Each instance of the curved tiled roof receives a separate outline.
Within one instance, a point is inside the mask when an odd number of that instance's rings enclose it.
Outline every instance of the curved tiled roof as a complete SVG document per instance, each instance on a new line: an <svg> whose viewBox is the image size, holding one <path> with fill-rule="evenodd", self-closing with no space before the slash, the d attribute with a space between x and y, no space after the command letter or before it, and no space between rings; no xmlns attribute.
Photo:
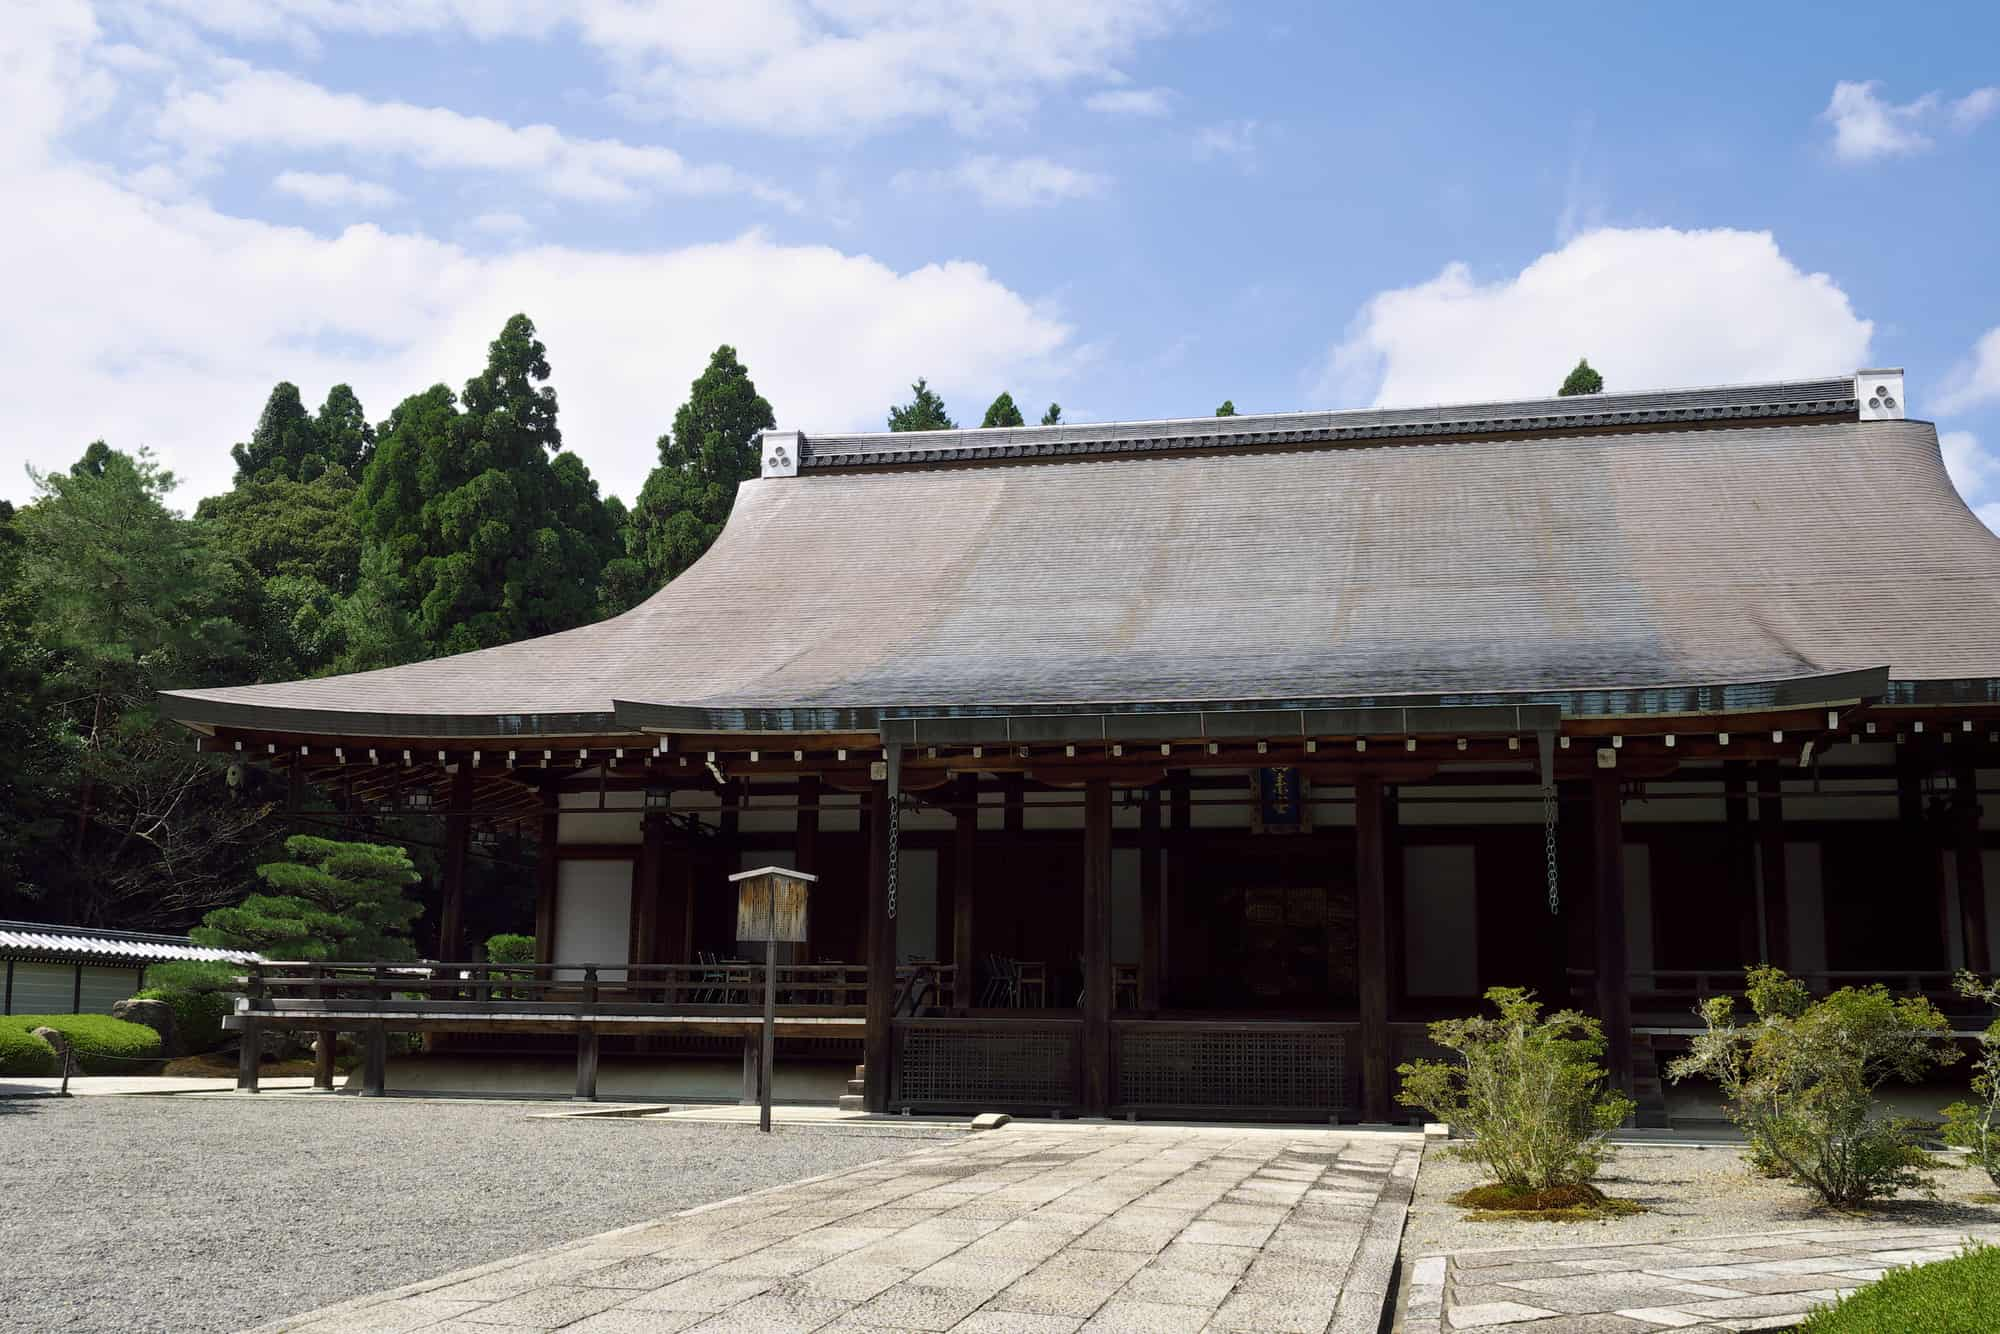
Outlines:
<svg viewBox="0 0 2000 1334"><path fill-rule="evenodd" d="M1848 420L1438 442L1071 457L1009 464L840 470L744 483L725 532L704 559L644 604L610 621L522 643L363 675L169 694L165 711L183 721L321 734L527 738L617 731L643 722L772 730L875 724L884 713L1160 708L1187 701L1561 701L1574 712L1622 713L1655 687L1798 682L1826 673L1885 668L1899 682L2000 678L2000 544L1956 496L1929 423L1855 420Z"/></svg>
<svg viewBox="0 0 2000 1334"><path fill-rule="evenodd" d="M260 957L254 952L195 946L188 937L117 931L28 922L0 921L0 958L35 959L68 962L131 962L142 963L180 961L247 963Z"/></svg>

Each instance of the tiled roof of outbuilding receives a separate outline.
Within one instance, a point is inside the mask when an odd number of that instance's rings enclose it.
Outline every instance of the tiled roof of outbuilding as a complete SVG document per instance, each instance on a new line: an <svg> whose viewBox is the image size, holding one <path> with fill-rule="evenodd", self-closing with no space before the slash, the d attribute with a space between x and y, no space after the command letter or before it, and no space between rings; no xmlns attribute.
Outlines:
<svg viewBox="0 0 2000 1334"><path fill-rule="evenodd" d="M30 922L0 921L0 958L31 959L67 962L146 963L177 961L245 963L259 958L255 953L195 946L187 936L126 932Z"/></svg>

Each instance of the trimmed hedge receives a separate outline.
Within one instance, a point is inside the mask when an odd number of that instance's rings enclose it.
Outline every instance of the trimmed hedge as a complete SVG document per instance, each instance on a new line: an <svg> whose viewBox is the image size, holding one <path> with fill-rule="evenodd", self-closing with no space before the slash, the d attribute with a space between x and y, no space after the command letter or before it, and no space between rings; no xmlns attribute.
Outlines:
<svg viewBox="0 0 2000 1334"><path fill-rule="evenodd" d="M12 1015L0 1020L0 1029L11 1029L28 1038L35 1027L46 1027L63 1034L75 1051L79 1068L87 1074L151 1074L147 1062L160 1059L161 1045L159 1034L149 1027L97 1014L67 1014L63 1015Z"/></svg>
<svg viewBox="0 0 2000 1334"><path fill-rule="evenodd" d="M0 1019L0 1076L52 1076L60 1073L58 1057L53 1047L46 1041L24 1028L14 1027L10 1016Z"/></svg>
<svg viewBox="0 0 2000 1334"><path fill-rule="evenodd" d="M510 933L501 933L489 937L485 945L488 962L499 964L532 965L535 961L535 940L533 936Z"/></svg>
<svg viewBox="0 0 2000 1334"><path fill-rule="evenodd" d="M1895 1270L1828 1307L1818 1308L1797 1327L1801 1334L1961 1334L1987 1334L1995 1328L1996 1303L2000 1303L2000 1247L1973 1244L1956 1258Z"/></svg>
<svg viewBox="0 0 2000 1334"><path fill-rule="evenodd" d="M185 1054L196 1055L213 1050L221 1045L224 1033L223 1020L233 1009L233 995L220 991L194 991L165 987L148 987L135 993L134 999L160 1000L170 1006L174 1014L177 1040Z"/></svg>

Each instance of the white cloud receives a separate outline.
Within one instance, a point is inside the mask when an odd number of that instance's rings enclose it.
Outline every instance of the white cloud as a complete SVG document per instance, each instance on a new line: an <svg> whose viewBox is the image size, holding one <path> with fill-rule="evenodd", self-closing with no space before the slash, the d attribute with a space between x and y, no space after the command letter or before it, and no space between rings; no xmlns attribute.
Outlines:
<svg viewBox="0 0 2000 1334"><path fill-rule="evenodd" d="M1005 159L985 155L970 157L948 169L936 171L905 170L896 174L891 183L898 190L912 193L953 189L970 193L989 207L1014 209L1052 205L1067 200L1092 197L1102 194L1108 183L1103 176L1063 165L1040 157Z"/></svg>
<svg viewBox="0 0 2000 1334"><path fill-rule="evenodd" d="M797 211L804 206L795 194L747 177L727 166L690 164L671 148L571 137L548 125L513 126L489 118L335 92L285 73L246 69L211 89L184 91L169 98L159 115L155 131L200 162L232 150L261 149L400 157L428 169L508 173L562 198L595 202L627 201L652 192L683 195L744 194Z"/></svg>
<svg viewBox="0 0 2000 1334"><path fill-rule="evenodd" d="M1996 481L2000 481L2000 459L1985 450L1972 432L1962 430L1944 431L1939 437L1941 453L1948 473L1961 496L1970 504L1982 500Z"/></svg>
<svg viewBox="0 0 2000 1334"><path fill-rule="evenodd" d="M1934 145L1928 131L1943 125L1965 133L2000 110L2000 87L1983 87L1952 101L1933 91L1904 104L1887 103L1879 94L1880 82L1839 81L1821 118L1834 126L1834 154L1846 162L1865 162L1884 157L1919 153Z"/></svg>
<svg viewBox="0 0 2000 1334"><path fill-rule="evenodd" d="M1107 114L1146 117L1164 117L1171 114L1172 93L1169 89L1155 87L1139 89L1110 89L1086 97L1084 105L1090 110Z"/></svg>
<svg viewBox="0 0 2000 1334"><path fill-rule="evenodd" d="M1592 231L1537 259L1516 275L1480 283L1464 263L1452 263L1429 281L1380 293L1363 306L1343 340L1334 345L1311 379L1314 396L1326 403L1416 404L1551 395L1580 355L1605 375L1607 389L1621 391L1840 373L1866 363L1873 324L1855 315L1846 296L1827 275L1804 273L1783 255L1769 233L1728 230L1686 231L1664 229Z"/></svg>
<svg viewBox="0 0 2000 1334"><path fill-rule="evenodd" d="M1137 44L1170 30L1192 6L1191 0L955 0L948 4L907 5L875 0L571 0L566 4L504 0L163 0L191 22L236 36L286 40L309 50L319 32L465 32L475 37L543 36L556 27L571 28L605 61L618 85L617 103L628 111L795 137L852 137L919 120L945 120L966 131L1023 119L1046 91L1085 82L1116 81Z"/></svg>
<svg viewBox="0 0 2000 1334"><path fill-rule="evenodd" d="M1976 516L1993 532L2000 535L2000 502L1979 505L1975 510Z"/></svg>
<svg viewBox="0 0 2000 1334"><path fill-rule="evenodd" d="M1939 399L1939 410L1949 413L1962 411L1984 403L2000 400L2000 325L1985 333L1977 342L1969 359L1957 367L1948 375Z"/></svg>
<svg viewBox="0 0 2000 1334"><path fill-rule="evenodd" d="M371 210L389 207L400 201L400 196L392 189L379 183L361 180L339 173L320 173L284 170L273 179L274 188L317 207L347 210Z"/></svg>
<svg viewBox="0 0 2000 1334"><path fill-rule="evenodd" d="M1246 165L1253 159L1259 124L1254 120L1238 120L1205 127L1197 131L1192 142L1194 156L1199 161L1230 159Z"/></svg>
<svg viewBox="0 0 2000 1334"><path fill-rule="evenodd" d="M534 233L534 225L524 216L516 212L502 210L486 212L473 216L466 225L475 232L505 240L518 241Z"/></svg>

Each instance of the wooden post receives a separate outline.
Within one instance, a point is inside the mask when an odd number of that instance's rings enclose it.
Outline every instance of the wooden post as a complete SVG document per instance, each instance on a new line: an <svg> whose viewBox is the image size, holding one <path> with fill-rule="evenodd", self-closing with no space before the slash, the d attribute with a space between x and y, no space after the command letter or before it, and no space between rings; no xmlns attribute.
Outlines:
<svg viewBox="0 0 2000 1334"><path fill-rule="evenodd" d="M556 779L548 778L542 783L542 810L536 879L535 937L536 963L551 964L555 957L555 910L558 888L560 829L559 790Z"/></svg>
<svg viewBox="0 0 2000 1334"><path fill-rule="evenodd" d="M579 1027L577 1049L577 1073L574 1100L593 1101L597 1100L597 1084L599 1049L599 1036L589 1025Z"/></svg>
<svg viewBox="0 0 2000 1334"><path fill-rule="evenodd" d="M954 973L953 1008L967 1012L977 1004L977 972L974 936L977 906L978 864L978 780L976 775L966 775L959 780L958 809L955 813L953 852L953 876L954 888L952 929Z"/></svg>
<svg viewBox="0 0 2000 1334"><path fill-rule="evenodd" d="M465 886L472 820L471 809L474 800L473 771L469 756L461 755L451 778L445 827L445 846L442 866L443 898L439 927L438 956L441 961L456 962L468 959L463 930Z"/></svg>
<svg viewBox="0 0 2000 1334"><path fill-rule="evenodd" d="M794 857L796 869L804 873L818 875L820 860L819 845L821 820L819 808L822 786L817 775L806 775L799 778ZM799 962L811 962L814 957L812 905L809 900L807 922L807 941L794 947Z"/></svg>
<svg viewBox="0 0 2000 1334"><path fill-rule="evenodd" d="M260 1026L257 1020L245 1018L242 1022L240 1032L239 1063L236 1087L241 1092L257 1092L259 1088Z"/></svg>
<svg viewBox="0 0 2000 1334"><path fill-rule="evenodd" d="M1595 894L1596 976L1597 1011L1607 1039L1606 1060L1611 1084L1628 1092L1632 1089L1632 1031L1626 899L1621 814L1621 783L1616 770L1598 770L1592 775L1593 851Z"/></svg>
<svg viewBox="0 0 2000 1334"><path fill-rule="evenodd" d="M1140 957L1140 1009L1148 1015L1160 1009L1162 991L1160 973L1162 962L1161 935L1164 923L1163 884L1161 860L1161 794L1157 786L1143 792L1139 838L1140 871L1139 880L1141 930Z"/></svg>
<svg viewBox="0 0 2000 1334"><path fill-rule="evenodd" d="M1381 779L1365 776L1356 781L1356 807L1357 965L1361 1055L1362 1119L1375 1124L1391 1120L1391 1068L1388 1022L1388 930L1384 842L1385 806Z"/></svg>
<svg viewBox="0 0 2000 1334"><path fill-rule="evenodd" d="M745 1031L742 1042L742 1091L739 1101L741 1106L757 1105L761 1104L762 1092L759 1082L762 1066L760 1051L760 1034L753 1031Z"/></svg>
<svg viewBox="0 0 2000 1334"><path fill-rule="evenodd" d="M1109 780L1094 779L1085 784L1083 893L1084 995L1083 1097L1086 1116L1105 1116L1113 1100L1111 1015L1113 998L1111 943L1111 790Z"/></svg>
<svg viewBox="0 0 2000 1334"><path fill-rule="evenodd" d="M1953 810L1955 818L1955 857L1956 879L1965 954L1965 967L1978 974L1990 973L1992 964L1977 786L1977 766L1971 753L1962 753L1954 763Z"/></svg>
<svg viewBox="0 0 2000 1334"><path fill-rule="evenodd" d="M876 782L870 788L868 820L869 871L867 883L867 984L864 1035L864 1108L873 1114L887 1112L892 1038L891 1022L895 980L895 923L888 910L888 851L891 796L887 782Z"/></svg>
<svg viewBox="0 0 2000 1334"><path fill-rule="evenodd" d="M636 964L661 963L659 944L662 895L666 858L667 823L662 813L655 811L641 816L642 844L635 868L632 918L633 930L629 957ZM634 973L631 980L642 985L647 980L643 974Z"/></svg>
<svg viewBox="0 0 2000 1334"><path fill-rule="evenodd" d="M335 1065L338 1035L336 1030L320 1030L316 1036L314 1083L316 1089L330 1090L334 1087Z"/></svg>
<svg viewBox="0 0 2000 1334"><path fill-rule="evenodd" d="M1783 821L1782 782L1777 762L1765 761L1757 765L1759 859L1762 873L1765 961L1777 967L1789 969L1792 965L1789 929L1789 906L1787 852Z"/></svg>
<svg viewBox="0 0 2000 1334"><path fill-rule="evenodd" d="M775 934L767 935L764 975L763 1027L759 1043L761 1049L759 1080L760 1132L769 1133L771 1129L772 1101L774 1094L776 951ZM767 919L775 927L777 913L775 881L770 890L772 899Z"/></svg>
<svg viewBox="0 0 2000 1334"><path fill-rule="evenodd" d="M365 1031L365 1046L362 1096L371 1097L385 1096L386 1076L386 1028L378 1023L369 1026Z"/></svg>
<svg viewBox="0 0 2000 1334"><path fill-rule="evenodd" d="M1728 899L1736 911L1737 957L1746 962L1761 959L1762 926L1756 907L1754 852L1755 845L1750 825L1750 807L1746 775L1740 765L1725 765L1723 780L1725 821L1725 871Z"/></svg>

